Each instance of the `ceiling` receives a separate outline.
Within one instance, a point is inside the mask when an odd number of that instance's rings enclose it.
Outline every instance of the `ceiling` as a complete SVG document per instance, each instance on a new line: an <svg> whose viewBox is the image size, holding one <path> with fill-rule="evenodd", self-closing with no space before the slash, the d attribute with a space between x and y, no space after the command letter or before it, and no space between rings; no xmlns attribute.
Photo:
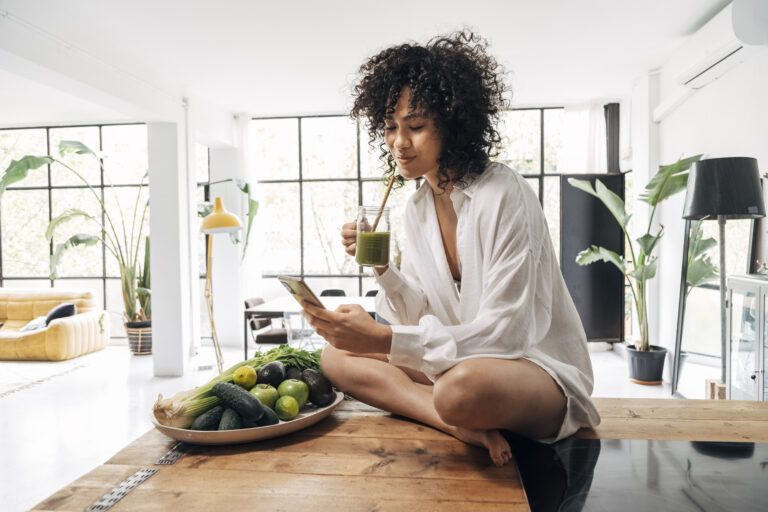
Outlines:
<svg viewBox="0 0 768 512"><path fill-rule="evenodd" d="M349 94L357 68L365 58L383 47L409 40L419 41L466 25L489 40L491 51L510 73L514 106L552 106L628 98L634 80L664 63L681 42L726 5L729 0L592 0L424 1L350 2L342 0L261 2L250 0L193 1L189 0L133 0L129 2L95 2L91 0L0 0L0 18L4 11L26 29L75 48L96 61L106 62L129 76L134 76L171 95L199 97L225 110L257 116L345 112L349 105ZM0 69L0 126L124 119L123 115L87 98L78 98Z"/></svg>

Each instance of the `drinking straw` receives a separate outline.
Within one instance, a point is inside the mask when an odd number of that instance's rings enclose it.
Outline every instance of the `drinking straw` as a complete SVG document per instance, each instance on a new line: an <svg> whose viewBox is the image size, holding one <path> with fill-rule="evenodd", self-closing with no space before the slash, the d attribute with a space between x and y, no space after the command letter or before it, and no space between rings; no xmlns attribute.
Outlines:
<svg viewBox="0 0 768 512"><path fill-rule="evenodd" d="M395 181L396 177L395 173L393 173L390 179L385 193L378 212L372 227L372 232L375 232L384 208L386 204L389 195Z"/></svg>

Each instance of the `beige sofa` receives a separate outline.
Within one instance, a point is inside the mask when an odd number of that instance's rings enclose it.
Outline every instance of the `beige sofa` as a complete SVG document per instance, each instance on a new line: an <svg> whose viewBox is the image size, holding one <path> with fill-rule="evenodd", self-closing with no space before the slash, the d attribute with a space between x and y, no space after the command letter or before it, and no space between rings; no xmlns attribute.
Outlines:
<svg viewBox="0 0 768 512"><path fill-rule="evenodd" d="M47 288L49 289L0 289L0 322L4 323L0 329L0 360L39 360L57 361L69 359L88 353L103 349L109 341L109 318L105 311L98 309L93 291L85 290ZM54 307L63 303L75 303L78 312L74 316L52 320L48 326L34 331L26 332L19 331L30 321L37 317L46 315Z"/></svg>

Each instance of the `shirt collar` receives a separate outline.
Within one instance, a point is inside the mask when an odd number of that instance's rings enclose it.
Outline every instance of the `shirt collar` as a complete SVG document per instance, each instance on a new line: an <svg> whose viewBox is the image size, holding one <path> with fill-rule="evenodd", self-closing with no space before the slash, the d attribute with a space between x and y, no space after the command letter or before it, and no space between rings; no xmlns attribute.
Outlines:
<svg viewBox="0 0 768 512"><path fill-rule="evenodd" d="M461 188L454 188L451 194L454 201L459 200L463 195L470 199L472 198L476 189L482 181L484 181L492 171L496 165L494 162L490 162L482 174L478 175L468 186ZM429 185L424 178L414 198L414 201L420 202L428 191L431 190Z"/></svg>

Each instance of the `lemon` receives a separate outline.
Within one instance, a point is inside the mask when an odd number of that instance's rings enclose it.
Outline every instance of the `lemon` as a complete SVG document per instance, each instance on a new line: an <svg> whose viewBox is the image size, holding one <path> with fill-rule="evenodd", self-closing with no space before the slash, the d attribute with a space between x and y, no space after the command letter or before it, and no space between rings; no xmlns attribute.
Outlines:
<svg viewBox="0 0 768 512"><path fill-rule="evenodd" d="M254 368L250 366L245 365L240 367L234 372L233 379L234 384L238 385L246 389L246 390L250 390L256 384L257 380L257 374Z"/></svg>
<svg viewBox="0 0 768 512"><path fill-rule="evenodd" d="M285 395L278 399L275 404L275 410L280 420L287 421L296 417L299 411L299 403L295 398L289 395Z"/></svg>

